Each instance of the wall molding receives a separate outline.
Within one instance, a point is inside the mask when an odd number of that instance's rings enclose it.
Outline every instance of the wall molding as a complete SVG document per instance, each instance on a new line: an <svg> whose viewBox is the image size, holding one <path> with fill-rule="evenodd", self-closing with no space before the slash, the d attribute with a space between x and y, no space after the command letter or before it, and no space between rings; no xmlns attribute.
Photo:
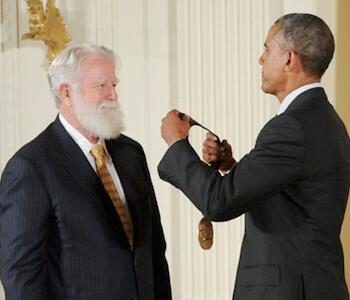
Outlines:
<svg viewBox="0 0 350 300"><path fill-rule="evenodd" d="M127 0L58 0L57 4L63 12L73 38L71 45L85 41L100 44L114 49L121 59L121 65L117 72L121 79L119 91L121 104L126 116L127 133L143 145L157 196L168 247L167 255L170 266L174 300L216 300L231 299L244 228L244 219L240 218L227 222L214 224L215 240L213 248L207 252L200 249L197 239L197 227L201 214L182 193L159 179L156 166L168 147L161 139L159 127L161 119L170 109L177 108L189 114L215 132L222 138L227 138L233 147L235 157L239 159L253 147L257 135L265 122L277 112L278 104L274 97L265 95L260 89L260 67L257 62L262 50L266 34L271 24L286 11L309 11L322 16L334 31L336 20L336 1L320 0L306 0L302 2L293 0L245 1L219 0ZM55 112L44 74L46 47L38 42L20 42L20 36L28 25L28 14L24 16L25 4L23 0L1 0L2 14L0 37L0 172L16 150L39 130ZM190 139L195 149L200 153L204 132L193 127ZM323 82L331 95L335 92L335 73L331 70ZM34 112L37 119L33 121Z"/></svg>
<svg viewBox="0 0 350 300"><path fill-rule="evenodd" d="M1 5L3 11L2 15L1 38L0 69L1 72L0 77L0 129L1 136L0 137L0 173L4 167L6 162L18 147L19 124L18 120L19 116L18 105L18 53L17 49L18 45L18 18L17 1L6 0L2 0Z"/></svg>

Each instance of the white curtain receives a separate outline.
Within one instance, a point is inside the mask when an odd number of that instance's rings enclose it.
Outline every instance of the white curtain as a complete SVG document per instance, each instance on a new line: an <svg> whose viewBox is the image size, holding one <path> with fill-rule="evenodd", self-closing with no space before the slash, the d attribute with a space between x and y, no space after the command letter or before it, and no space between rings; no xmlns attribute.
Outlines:
<svg viewBox="0 0 350 300"><path fill-rule="evenodd" d="M276 113L278 105L274 98L263 94L260 89L260 67L257 62L269 27L280 15L289 12L311 12L324 18L336 35L337 1L315 0L296 1L288 0L167 0L57 0L56 4L62 12L73 38L72 45L85 41L100 44L113 48L121 58L121 69L117 71L120 78L120 100L126 116L127 134L140 142L144 147L157 195L168 246L167 256L170 266L174 300L220 300L231 299L244 226L242 218L214 225L215 239L213 249L206 251L200 249L197 239L197 226L201 215L182 194L158 178L156 167L167 147L160 138L160 119L169 109L177 108L191 115L231 143L236 160L240 158L253 147L257 134L265 122ZM46 49L42 42L20 41L21 35L28 31L28 16L25 0L0 0L2 12L0 35L1 50L0 59L0 172L4 167L9 157L22 145L37 135L57 114L46 80ZM333 100L335 95L335 62L323 82ZM201 130L193 128L191 132L191 141L198 151L205 133Z"/></svg>

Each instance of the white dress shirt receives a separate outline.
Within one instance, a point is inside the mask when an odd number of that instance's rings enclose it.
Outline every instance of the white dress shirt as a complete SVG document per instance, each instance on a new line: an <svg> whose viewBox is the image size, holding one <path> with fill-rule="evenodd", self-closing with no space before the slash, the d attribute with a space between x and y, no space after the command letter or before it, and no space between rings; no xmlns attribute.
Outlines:
<svg viewBox="0 0 350 300"><path fill-rule="evenodd" d="M92 143L72 126L64 117L62 114L59 114L59 119L63 126L69 134L77 144L96 173L96 167L95 160L90 151L92 148ZM114 183L121 199L121 200L125 206L129 219L130 216L126 199L122 185L120 179L116 170L114 166L111 158L106 147L104 139L99 139L98 144L101 144L104 148L106 155L106 163L108 170L112 177Z"/></svg>
<svg viewBox="0 0 350 300"><path fill-rule="evenodd" d="M283 113L288 107L297 97L298 96L304 92L310 89L318 87L322 87L320 83L321 82L314 82L316 83L307 84L300 87L288 94L283 100L281 104L277 113L277 115L279 115Z"/></svg>

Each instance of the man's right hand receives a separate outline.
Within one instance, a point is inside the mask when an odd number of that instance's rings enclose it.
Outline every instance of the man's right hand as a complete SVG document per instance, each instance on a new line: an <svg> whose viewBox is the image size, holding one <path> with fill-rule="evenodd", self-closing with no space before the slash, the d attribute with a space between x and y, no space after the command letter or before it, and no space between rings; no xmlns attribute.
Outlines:
<svg viewBox="0 0 350 300"><path fill-rule="evenodd" d="M222 141L221 145L218 144L217 139L214 135L208 132L207 137L203 143L202 154L203 160L210 164L221 161L219 168L221 171L225 172L231 169L236 162L232 155L232 150L230 144L225 140Z"/></svg>
<svg viewBox="0 0 350 300"><path fill-rule="evenodd" d="M169 146L178 141L179 140L187 138L189 134L190 126L191 128L188 115L183 115L180 119L179 115L180 111L174 109L169 111L166 116L162 119L161 123L161 135L164 140Z"/></svg>

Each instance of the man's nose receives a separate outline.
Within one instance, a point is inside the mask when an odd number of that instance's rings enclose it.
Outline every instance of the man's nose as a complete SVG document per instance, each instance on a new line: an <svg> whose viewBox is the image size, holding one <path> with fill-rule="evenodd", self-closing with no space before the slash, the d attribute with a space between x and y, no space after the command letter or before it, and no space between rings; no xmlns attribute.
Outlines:
<svg viewBox="0 0 350 300"><path fill-rule="evenodd" d="M115 86L113 86L109 87L107 98L108 98L108 99L113 101L118 99L118 94L116 90Z"/></svg>
<svg viewBox="0 0 350 300"><path fill-rule="evenodd" d="M258 62L261 66L263 63L263 55L261 55L258 60Z"/></svg>

